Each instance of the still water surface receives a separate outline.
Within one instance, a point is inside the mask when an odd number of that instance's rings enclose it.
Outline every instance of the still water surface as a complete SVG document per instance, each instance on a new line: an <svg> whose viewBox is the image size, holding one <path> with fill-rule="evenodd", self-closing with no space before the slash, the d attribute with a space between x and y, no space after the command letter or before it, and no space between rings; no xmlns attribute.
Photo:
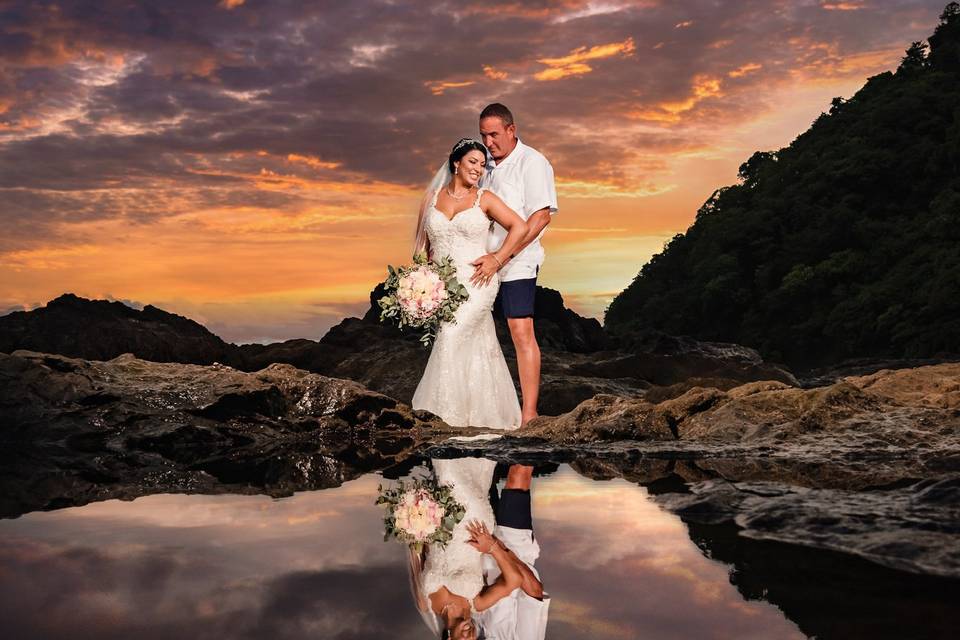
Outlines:
<svg viewBox="0 0 960 640"><path fill-rule="evenodd" d="M383 541L382 509L374 505L380 476L369 475L329 490L298 493L287 498L233 495L154 495L127 502L112 500L0 521L0 614L7 638L137 638L261 638L275 640L290 638L425 638L429 635L412 602L402 545ZM731 582L731 566L710 559L692 542L685 523L654 504L644 487L623 480L593 481L562 465L556 473L533 479L533 525L542 550L537 566L551 599L547 639L806 638L777 607L763 600L746 600Z"/></svg>

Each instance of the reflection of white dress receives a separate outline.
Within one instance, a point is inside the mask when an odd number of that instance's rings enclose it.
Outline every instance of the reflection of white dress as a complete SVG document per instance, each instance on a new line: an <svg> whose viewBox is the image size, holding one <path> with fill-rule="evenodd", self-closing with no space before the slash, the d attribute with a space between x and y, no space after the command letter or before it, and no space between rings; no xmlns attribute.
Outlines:
<svg viewBox="0 0 960 640"><path fill-rule="evenodd" d="M495 527L495 518L489 500L489 491L496 462L479 458L462 458L453 460L433 459L432 463L438 483L452 485L452 495L466 510L464 517L453 529L453 537L445 547L435 544L428 545L421 580L421 590L425 599L445 585L452 593L463 596L470 601L479 594L484 585L482 563L483 555L467 543L471 536L465 526L474 519L484 523L491 532Z"/></svg>
<svg viewBox="0 0 960 640"><path fill-rule="evenodd" d="M435 207L439 188L426 214L425 227L434 260L450 255L457 269L457 280L467 288L469 297L455 312L456 323L441 323L427 364L410 405L415 409L425 409L435 414L452 426L473 426L500 429L515 429L520 425L521 412L516 390L496 335L494 322L491 311L500 283L498 274L485 286L474 286L469 282L475 268L468 264L487 253L486 245L491 222L479 205L482 188L478 192L474 206L458 213L450 220Z"/></svg>

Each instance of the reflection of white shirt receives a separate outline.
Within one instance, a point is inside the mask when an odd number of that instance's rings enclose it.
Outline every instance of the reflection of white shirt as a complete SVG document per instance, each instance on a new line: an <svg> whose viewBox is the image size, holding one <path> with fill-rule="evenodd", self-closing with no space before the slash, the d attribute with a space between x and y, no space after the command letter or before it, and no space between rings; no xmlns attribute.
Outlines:
<svg viewBox="0 0 960 640"><path fill-rule="evenodd" d="M544 640L551 596L544 592L542 601L531 597L518 588L486 610L480 613L480 621L486 636L492 640ZM518 529L497 525L495 535L523 562L528 566L533 574L539 579L539 575L534 565L540 553L540 547L530 529ZM492 556L483 555L484 582L488 585L493 584L500 575L500 570Z"/></svg>
<svg viewBox="0 0 960 640"><path fill-rule="evenodd" d="M542 154L518 139L514 150L498 164L489 157L486 171L481 181L482 186L492 191L525 220L540 209L549 208L551 216L557 211L557 200L552 166ZM535 278L544 260L544 251L540 241L544 231L504 266L500 273L501 281ZM507 230L495 221L488 242L488 251L494 252L499 249L507 235Z"/></svg>

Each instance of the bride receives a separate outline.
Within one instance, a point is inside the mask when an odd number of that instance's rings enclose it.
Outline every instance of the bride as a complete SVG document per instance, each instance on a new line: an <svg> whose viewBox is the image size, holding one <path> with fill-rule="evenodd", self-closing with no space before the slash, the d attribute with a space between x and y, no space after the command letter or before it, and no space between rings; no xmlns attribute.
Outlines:
<svg viewBox="0 0 960 640"><path fill-rule="evenodd" d="M414 253L425 252L433 260L450 255L457 270L457 280L467 288L469 297L455 312L456 323L441 323L426 367L411 402L412 408L429 410L451 426L469 426L513 430L521 425L521 411L516 391L498 340L491 311L500 283L498 271L510 257L527 232L527 223L494 193L477 187L486 165L486 148L478 141L465 137L456 143L448 159L429 186L421 204ZM487 253L486 244L494 220L509 231L498 251Z"/></svg>

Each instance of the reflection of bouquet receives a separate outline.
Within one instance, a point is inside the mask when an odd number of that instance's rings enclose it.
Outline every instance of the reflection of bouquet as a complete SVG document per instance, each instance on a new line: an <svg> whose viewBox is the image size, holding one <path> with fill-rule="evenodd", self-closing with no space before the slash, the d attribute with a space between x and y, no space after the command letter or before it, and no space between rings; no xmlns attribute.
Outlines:
<svg viewBox="0 0 960 640"><path fill-rule="evenodd" d="M382 309L380 319L395 318L399 327L410 326L424 329L424 333L420 340L426 347L435 336L437 328L442 321L455 322L454 313L461 303L468 298L467 289L456 279L456 268L449 256L437 261L428 260L423 253L414 256L414 263L396 268L388 265L388 277L385 283L386 295L380 298L379 304Z"/></svg>
<svg viewBox="0 0 960 640"><path fill-rule="evenodd" d="M451 487L438 484L434 478L419 478L406 485L401 480L395 488L378 487L380 494L375 504L386 505L387 511L384 519L385 529L384 541L393 536L405 543L411 545L418 554L424 543L437 543L443 546L451 539L454 526L461 521L465 513L464 507L457 502L451 493Z"/></svg>

